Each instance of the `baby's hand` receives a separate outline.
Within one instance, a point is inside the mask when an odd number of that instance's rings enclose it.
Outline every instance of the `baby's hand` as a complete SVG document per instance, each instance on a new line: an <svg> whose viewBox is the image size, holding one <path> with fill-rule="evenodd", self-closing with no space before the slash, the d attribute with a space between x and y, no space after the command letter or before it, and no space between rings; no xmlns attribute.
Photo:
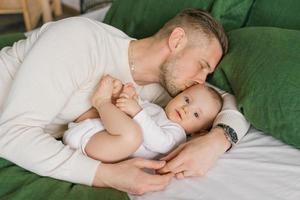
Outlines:
<svg viewBox="0 0 300 200"><path fill-rule="evenodd" d="M120 97L131 99L137 100L138 99L138 95L132 83L126 83L123 88L122 93L121 91Z"/></svg>
<svg viewBox="0 0 300 200"><path fill-rule="evenodd" d="M116 100L116 106L125 113L129 115L129 116L133 118L136 114L142 110L141 106L138 104L137 100L130 98L122 97Z"/></svg>
<svg viewBox="0 0 300 200"><path fill-rule="evenodd" d="M97 87L97 88L92 97L92 103L93 107L97 108L99 106L104 103L111 102L113 93L114 86L113 82L115 79L109 75L106 75L102 77Z"/></svg>

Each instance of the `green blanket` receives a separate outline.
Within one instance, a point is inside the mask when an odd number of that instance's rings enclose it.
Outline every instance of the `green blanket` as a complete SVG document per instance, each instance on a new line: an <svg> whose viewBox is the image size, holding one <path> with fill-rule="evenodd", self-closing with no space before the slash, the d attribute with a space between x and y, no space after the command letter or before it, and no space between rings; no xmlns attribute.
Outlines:
<svg viewBox="0 0 300 200"><path fill-rule="evenodd" d="M0 199L28 200L53 199L62 199L66 200L68 199L72 200L77 199L86 199L93 200L91 199L120 200L125 200L129 199L126 193L120 192L116 190L112 189L104 188L95 188L77 184L75 184L46 177L42 177L30 172L23 169L4 159L0 159Z"/></svg>

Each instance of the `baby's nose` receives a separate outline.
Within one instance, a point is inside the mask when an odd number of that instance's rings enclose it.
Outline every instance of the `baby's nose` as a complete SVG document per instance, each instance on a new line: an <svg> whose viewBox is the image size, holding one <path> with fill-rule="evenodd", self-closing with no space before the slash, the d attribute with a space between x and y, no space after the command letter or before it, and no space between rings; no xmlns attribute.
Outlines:
<svg viewBox="0 0 300 200"><path fill-rule="evenodd" d="M185 104L182 108L185 113L187 112L187 106Z"/></svg>

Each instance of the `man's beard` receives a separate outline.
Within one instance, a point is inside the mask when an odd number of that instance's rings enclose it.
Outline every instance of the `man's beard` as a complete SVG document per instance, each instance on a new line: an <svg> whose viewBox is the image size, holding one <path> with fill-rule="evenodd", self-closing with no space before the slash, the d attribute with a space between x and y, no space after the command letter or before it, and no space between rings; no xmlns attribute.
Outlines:
<svg viewBox="0 0 300 200"><path fill-rule="evenodd" d="M180 88L176 86L175 80L177 80L177 77L175 76L175 72L174 72L176 64L176 58L172 58L170 59L165 61L161 67L160 72L160 76L159 81L160 79L160 84L165 88L172 97L176 96L177 94L181 92L181 90Z"/></svg>

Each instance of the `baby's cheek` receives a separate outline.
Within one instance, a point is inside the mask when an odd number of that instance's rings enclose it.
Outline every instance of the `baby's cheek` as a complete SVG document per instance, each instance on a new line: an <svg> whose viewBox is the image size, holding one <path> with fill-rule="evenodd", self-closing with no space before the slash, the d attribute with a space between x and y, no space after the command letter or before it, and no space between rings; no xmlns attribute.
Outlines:
<svg viewBox="0 0 300 200"><path fill-rule="evenodd" d="M189 131L192 133L196 133L204 129L205 129L205 121L201 119L194 119L196 120L192 120L189 124L191 130Z"/></svg>

